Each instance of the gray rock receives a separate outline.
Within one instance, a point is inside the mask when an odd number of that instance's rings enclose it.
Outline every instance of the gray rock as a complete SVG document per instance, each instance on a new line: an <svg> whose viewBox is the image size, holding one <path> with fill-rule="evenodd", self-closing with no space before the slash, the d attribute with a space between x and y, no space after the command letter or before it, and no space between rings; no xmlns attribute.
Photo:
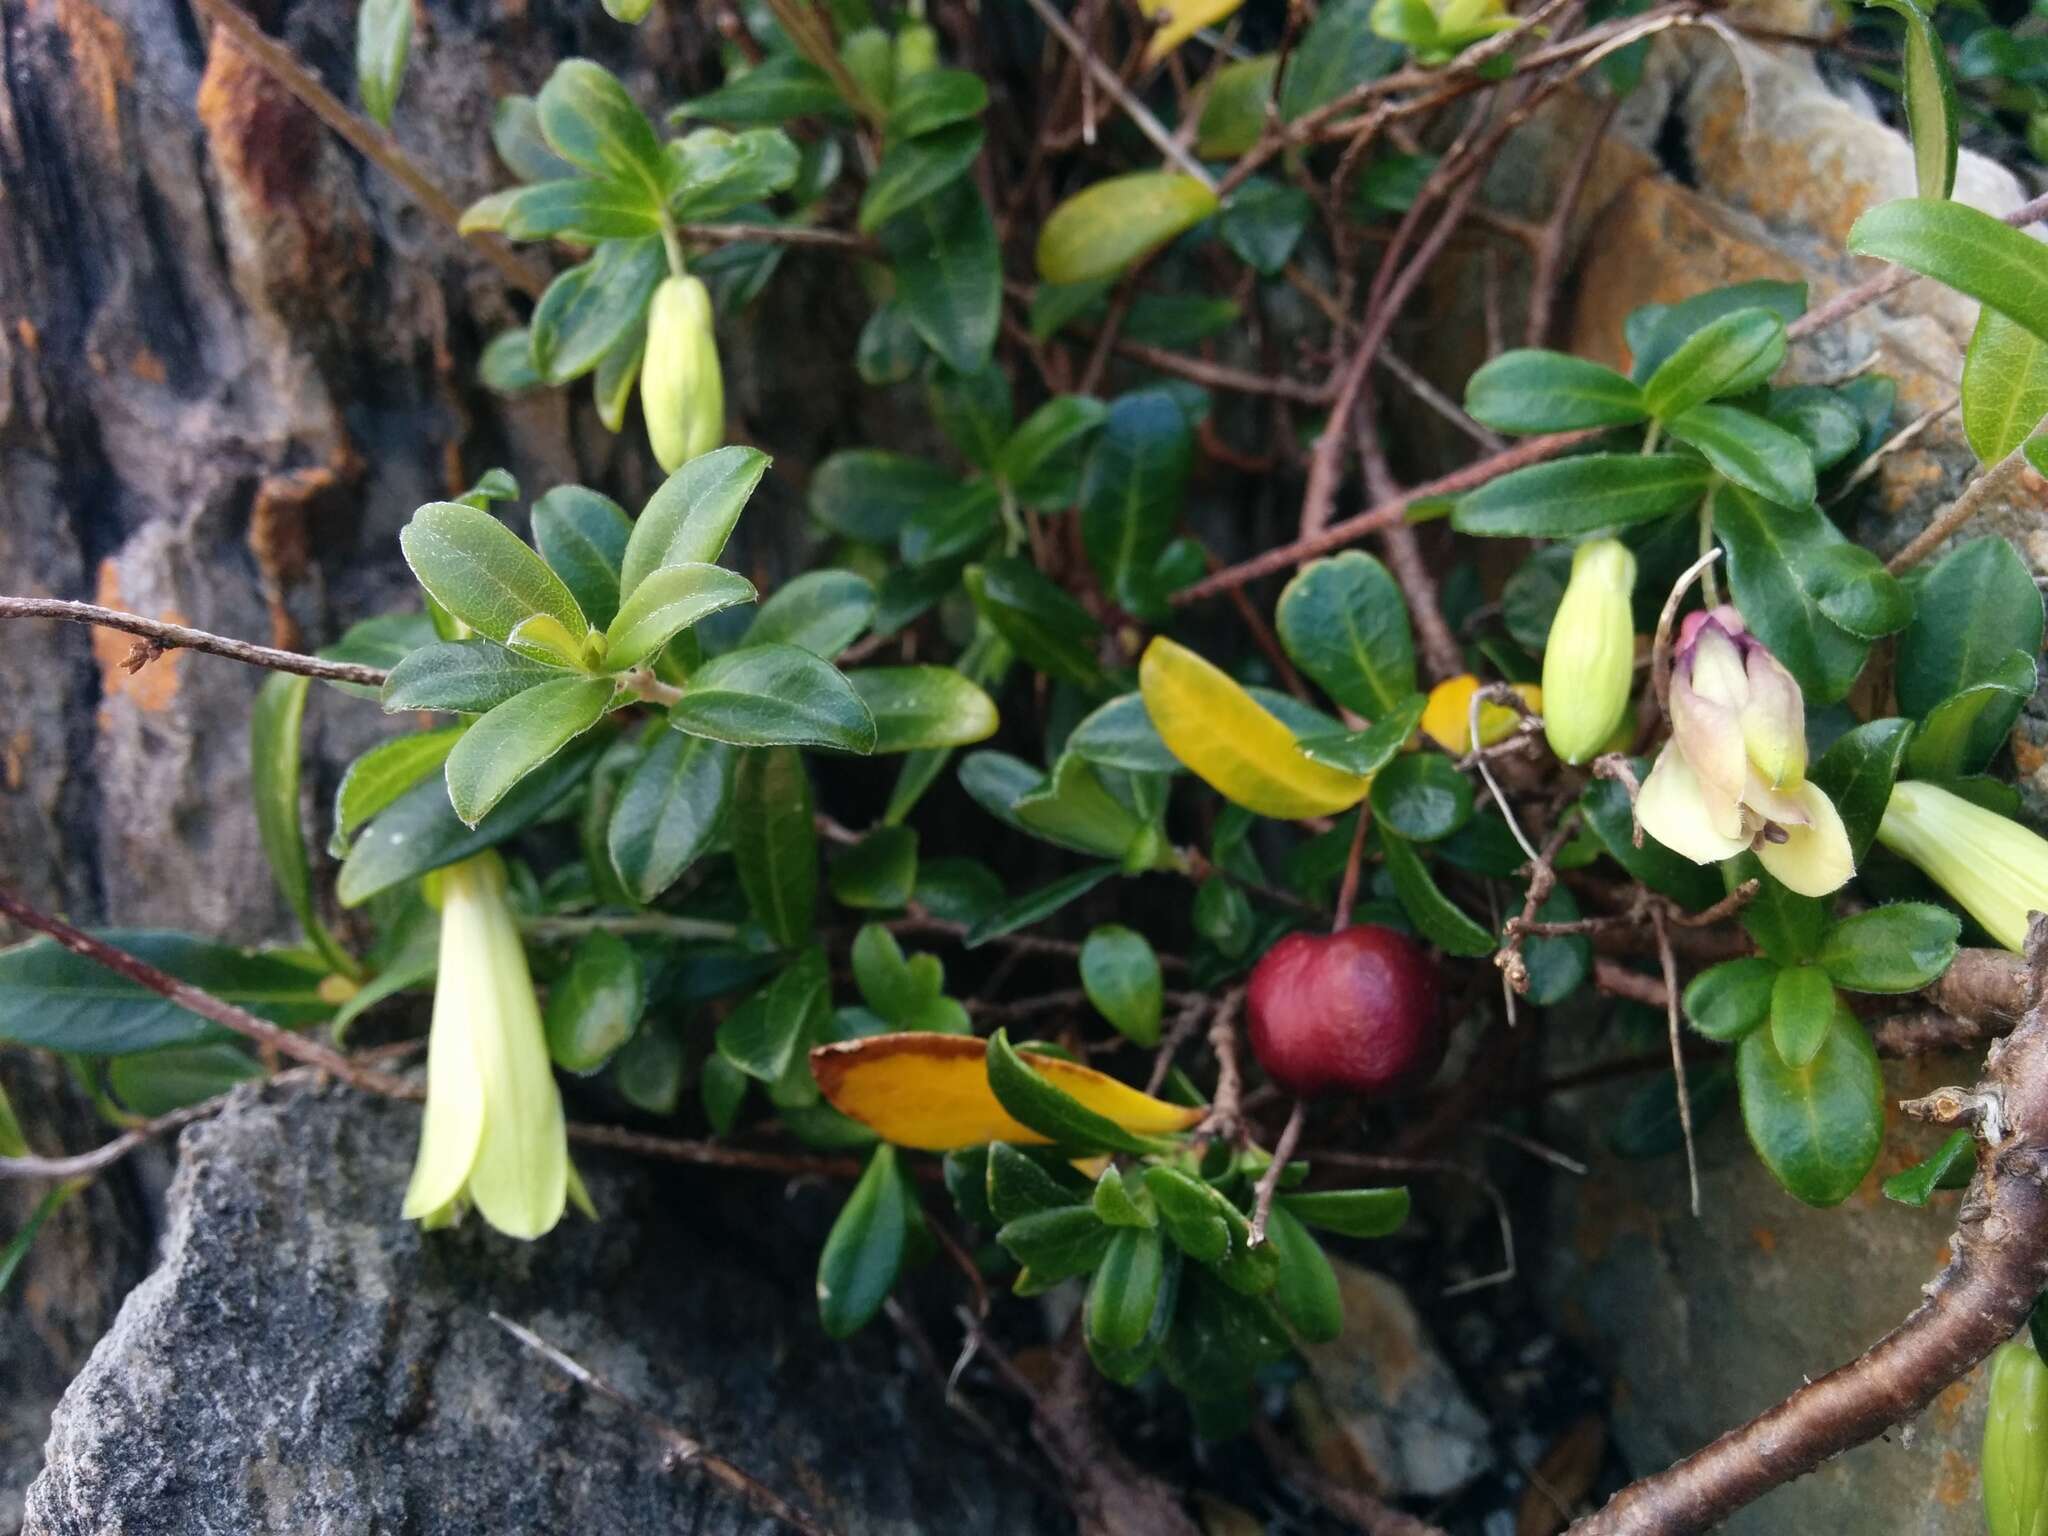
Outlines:
<svg viewBox="0 0 2048 1536"><path fill-rule="evenodd" d="M946 1411L937 1386L891 1369L885 1329L840 1347L820 1336L810 1296L821 1192L798 1190L788 1219L758 1220L761 1205L784 1203L773 1182L743 1184L583 1160L603 1222L572 1221L539 1244L516 1244L479 1227L426 1235L396 1215L417 1129L417 1109L336 1092L248 1089L220 1118L186 1132L160 1265L134 1292L57 1409L44 1471L29 1491L26 1530L36 1536L275 1533L657 1532L733 1536L777 1527L695 1473L664 1471L661 1449L640 1425L566 1381L489 1321L493 1309L524 1323L844 1536L1026 1536L1071 1530L1070 1518Z"/></svg>

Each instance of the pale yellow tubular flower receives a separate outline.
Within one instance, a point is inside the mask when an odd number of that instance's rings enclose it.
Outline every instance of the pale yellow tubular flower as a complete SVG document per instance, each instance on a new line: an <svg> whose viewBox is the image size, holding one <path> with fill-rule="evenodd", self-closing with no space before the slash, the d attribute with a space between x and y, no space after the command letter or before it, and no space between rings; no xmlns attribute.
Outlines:
<svg viewBox="0 0 2048 1536"><path fill-rule="evenodd" d="M657 288L648 312L648 327L639 385L650 446L664 471L672 473L691 458L718 445L723 431L723 388L709 294L699 277L687 275L666 277Z"/></svg>
<svg viewBox="0 0 2048 1536"><path fill-rule="evenodd" d="M1925 872L2007 949L2023 953L2031 911L2048 911L2048 842L2029 828L1930 783L1905 779L1894 786L1876 836L1881 844Z"/></svg>
<svg viewBox="0 0 2048 1536"><path fill-rule="evenodd" d="M1612 538L1589 541L1574 551L1571 576L1549 630L1543 658L1543 720L1547 740L1560 760L1579 765L1598 755L1627 714L1634 674L1634 640L1631 599L1637 562L1625 545Z"/></svg>

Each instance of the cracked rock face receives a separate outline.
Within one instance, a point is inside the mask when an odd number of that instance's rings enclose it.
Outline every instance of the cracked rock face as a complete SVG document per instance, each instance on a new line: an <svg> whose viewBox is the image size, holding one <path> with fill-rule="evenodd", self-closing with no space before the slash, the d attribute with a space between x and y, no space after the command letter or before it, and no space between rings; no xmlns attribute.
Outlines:
<svg viewBox="0 0 2048 1536"><path fill-rule="evenodd" d="M877 1331L844 1348L824 1341L812 1310L813 1237L828 1196L799 1190L785 1222L758 1219L781 1187L585 1161L601 1223L570 1222L542 1243L516 1244L479 1227L426 1235L396 1216L417 1129L417 1109L331 1092L249 1090L224 1115L185 1134L160 1266L134 1292L55 1412L46 1468L29 1491L25 1531L40 1536L287 1532L307 1536L403 1531L413 1536L573 1531L734 1536L771 1527L730 1493L690 1472L663 1470L661 1448L640 1424L567 1381L490 1321L492 1309L520 1321L845 1536L1031 1536L1071 1530L1070 1518L947 1413L937 1383L890 1369L889 1339Z"/></svg>

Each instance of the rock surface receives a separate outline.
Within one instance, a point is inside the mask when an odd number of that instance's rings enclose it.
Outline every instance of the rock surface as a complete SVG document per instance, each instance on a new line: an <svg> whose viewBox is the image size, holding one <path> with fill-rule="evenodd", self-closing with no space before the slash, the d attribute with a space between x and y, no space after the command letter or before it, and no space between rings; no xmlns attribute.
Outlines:
<svg viewBox="0 0 2048 1536"><path fill-rule="evenodd" d="M933 1383L894 1370L882 1329L844 1347L827 1344L816 1327L805 1241L824 1198L801 1190L773 1224L732 1215L777 1197L773 1183L735 1185L584 1159L603 1222L569 1224L541 1244L518 1244L479 1227L426 1236L395 1216L416 1133L417 1109L329 1092L248 1089L225 1114L186 1133L159 1268L134 1291L56 1413L46 1469L29 1491L26 1531L35 1536L288 1532L303 1536L402 1531L423 1536L580 1530L734 1536L776 1527L697 1474L663 1470L661 1448L639 1424L566 1381L490 1321L494 1309L530 1327L844 1536L1038 1536L1072 1529L1064 1509L959 1427Z"/></svg>

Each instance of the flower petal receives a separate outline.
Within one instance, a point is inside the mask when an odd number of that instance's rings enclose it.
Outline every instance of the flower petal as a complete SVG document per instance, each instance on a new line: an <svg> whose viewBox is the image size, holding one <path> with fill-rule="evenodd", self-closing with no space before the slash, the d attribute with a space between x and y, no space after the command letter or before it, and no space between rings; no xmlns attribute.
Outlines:
<svg viewBox="0 0 2048 1536"><path fill-rule="evenodd" d="M1761 645L1752 646L1745 662L1748 698L1741 711L1742 738L1751 763L1772 788L1785 788L1803 781L1807 764L1806 726L1803 699L1799 685L1786 668Z"/></svg>
<svg viewBox="0 0 2048 1536"><path fill-rule="evenodd" d="M1637 797L1636 814L1645 830L1661 844L1697 864L1711 864L1740 853L1749 846L1747 838L1726 835L1716 828L1714 813L1698 779L1682 752L1675 745L1666 747L1653 766Z"/></svg>
<svg viewBox="0 0 2048 1536"><path fill-rule="evenodd" d="M1691 689L1702 698L1738 711L1748 700L1748 679L1740 648L1718 624L1708 623L1701 628L1693 644L1689 667L1684 669Z"/></svg>
<svg viewBox="0 0 2048 1536"><path fill-rule="evenodd" d="M1781 843L1762 842L1756 852L1765 869L1795 893L1812 897L1825 896L1840 888L1854 873L1854 860L1846 830L1830 798L1815 785L1807 781L1791 793L1801 801L1807 817L1806 825L1786 826L1787 840Z"/></svg>
<svg viewBox="0 0 2048 1536"><path fill-rule="evenodd" d="M1669 698L1673 745L1683 754L1712 805L1715 824L1727 835L1734 835L1740 820L1737 806L1748 783L1749 768L1742 740L1739 714L1735 709L1701 696L1680 677L1673 677Z"/></svg>
<svg viewBox="0 0 2048 1536"><path fill-rule="evenodd" d="M480 968L473 921L460 902L444 906L440 939L440 960L429 1039L427 1100L415 1164L401 1211L406 1219L426 1219L447 1208L461 1195L477 1158L484 1122L483 1082L476 1069L471 1029L487 980Z"/></svg>

